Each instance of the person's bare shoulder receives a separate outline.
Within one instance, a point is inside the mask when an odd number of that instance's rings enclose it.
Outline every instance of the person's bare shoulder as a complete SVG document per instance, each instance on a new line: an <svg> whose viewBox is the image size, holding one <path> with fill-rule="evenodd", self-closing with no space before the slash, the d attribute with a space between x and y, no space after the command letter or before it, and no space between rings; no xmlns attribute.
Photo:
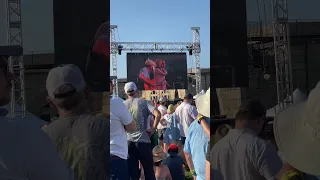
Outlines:
<svg viewBox="0 0 320 180"><path fill-rule="evenodd" d="M168 172L170 172L168 166L167 165L163 165L164 170Z"/></svg>

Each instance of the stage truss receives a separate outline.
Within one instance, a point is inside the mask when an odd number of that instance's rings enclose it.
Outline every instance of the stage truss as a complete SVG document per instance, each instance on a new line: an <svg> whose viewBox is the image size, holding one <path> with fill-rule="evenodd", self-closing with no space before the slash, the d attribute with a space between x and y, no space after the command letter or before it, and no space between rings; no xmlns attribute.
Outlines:
<svg viewBox="0 0 320 180"><path fill-rule="evenodd" d="M16 116L24 118L25 116L26 108L25 89L24 70L24 66L23 57L22 56L18 57L10 57L9 62L9 71L14 75L14 79L12 83L11 102L11 117L16 117ZM7 41L8 45L19 45L23 47L22 29L21 18L21 5L20 0L6 0L7 22ZM19 104L21 107L21 109L17 110L16 104Z"/></svg>
<svg viewBox="0 0 320 180"><path fill-rule="evenodd" d="M274 49L275 62L276 72L277 96L279 108L280 110L289 106L293 104L293 92L292 73L291 62L290 39L289 29L288 14L288 9L287 0L272 0L273 21Z"/></svg>
<svg viewBox="0 0 320 180"><path fill-rule="evenodd" d="M144 52L148 53L157 52L189 52L189 56L193 56L196 70L194 77L196 81L196 91L198 94L201 90L201 80L200 57L201 50L200 43L200 27L192 27L191 30L193 34L193 42L116 42L116 33L117 25L110 25L111 36L111 45L110 51L112 62L112 75L117 77L117 55L124 51L129 52ZM113 89L114 96L118 97L118 83L116 78L114 81L114 91Z"/></svg>

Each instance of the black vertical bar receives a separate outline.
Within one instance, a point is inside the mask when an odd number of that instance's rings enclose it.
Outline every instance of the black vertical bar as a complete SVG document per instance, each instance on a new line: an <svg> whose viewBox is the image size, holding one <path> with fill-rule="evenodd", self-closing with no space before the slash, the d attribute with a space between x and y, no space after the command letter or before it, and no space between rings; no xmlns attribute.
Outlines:
<svg viewBox="0 0 320 180"><path fill-rule="evenodd" d="M305 50L304 54L305 58L304 56L305 70L305 78L306 86L307 96L309 93L309 78L308 74L309 76L308 65L308 40L305 40L305 45L304 52Z"/></svg>

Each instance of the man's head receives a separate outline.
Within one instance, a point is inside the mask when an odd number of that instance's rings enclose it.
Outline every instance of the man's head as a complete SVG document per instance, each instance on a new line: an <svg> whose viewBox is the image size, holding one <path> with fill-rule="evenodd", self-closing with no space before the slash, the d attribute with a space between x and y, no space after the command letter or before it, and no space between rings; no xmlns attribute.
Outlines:
<svg viewBox="0 0 320 180"><path fill-rule="evenodd" d="M265 124L266 109L265 108L261 103L261 102L255 100L251 100L242 104L239 109L236 115L236 127L244 128L248 128L254 131L259 134L262 130Z"/></svg>
<svg viewBox="0 0 320 180"><path fill-rule="evenodd" d="M166 66L166 62L162 59L157 59L155 63L156 63L156 67L159 68L165 68Z"/></svg>
<svg viewBox="0 0 320 180"><path fill-rule="evenodd" d="M191 94L187 94L184 98L184 102L191 104L193 101L193 95Z"/></svg>
<svg viewBox="0 0 320 180"><path fill-rule="evenodd" d="M165 97L160 97L159 102L160 104L165 106L167 102L167 98Z"/></svg>
<svg viewBox="0 0 320 180"><path fill-rule="evenodd" d="M133 82L129 82L125 84L124 89L125 93L129 96L127 97L132 97L136 96L137 90L138 90L136 84Z"/></svg>
<svg viewBox="0 0 320 180"><path fill-rule="evenodd" d="M168 154L172 155L170 156L174 156L178 155L179 149L178 145L177 145L173 143L174 144L170 144L168 147Z"/></svg>
<svg viewBox="0 0 320 180"><path fill-rule="evenodd" d="M65 112L72 111L79 108L85 108L87 105L87 100L89 96L89 90L86 84L81 71L77 66L70 64L66 65L62 65L58 67L51 69L48 75L46 84L46 88L48 92L47 99L51 106L55 107L60 113L61 111Z"/></svg>
<svg viewBox="0 0 320 180"><path fill-rule="evenodd" d="M12 84L11 82L13 78L13 76L8 70L8 62L7 57L3 56L0 56L0 106L3 106L9 103L11 99L11 95Z"/></svg>
<svg viewBox="0 0 320 180"><path fill-rule="evenodd" d="M156 63L152 60L149 59L145 61L145 67L150 70L155 66L156 66Z"/></svg>

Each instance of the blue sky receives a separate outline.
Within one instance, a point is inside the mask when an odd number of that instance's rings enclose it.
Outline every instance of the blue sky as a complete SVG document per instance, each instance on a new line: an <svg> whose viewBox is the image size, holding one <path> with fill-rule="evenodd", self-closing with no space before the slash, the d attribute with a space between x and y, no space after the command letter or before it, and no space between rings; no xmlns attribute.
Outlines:
<svg viewBox="0 0 320 180"><path fill-rule="evenodd" d="M191 27L200 27L200 38L202 51L200 57L201 67L208 68L210 67L210 0L111 0L110 10L111 8L111 25L118 25L117 41L126 42L192 42L192 36ZM126 53L117 56L118 62L118 78L126 78L127 74L126 69ZM191 65L189 58L188 61L188 68L194 68L195 65Z"/></svg>

